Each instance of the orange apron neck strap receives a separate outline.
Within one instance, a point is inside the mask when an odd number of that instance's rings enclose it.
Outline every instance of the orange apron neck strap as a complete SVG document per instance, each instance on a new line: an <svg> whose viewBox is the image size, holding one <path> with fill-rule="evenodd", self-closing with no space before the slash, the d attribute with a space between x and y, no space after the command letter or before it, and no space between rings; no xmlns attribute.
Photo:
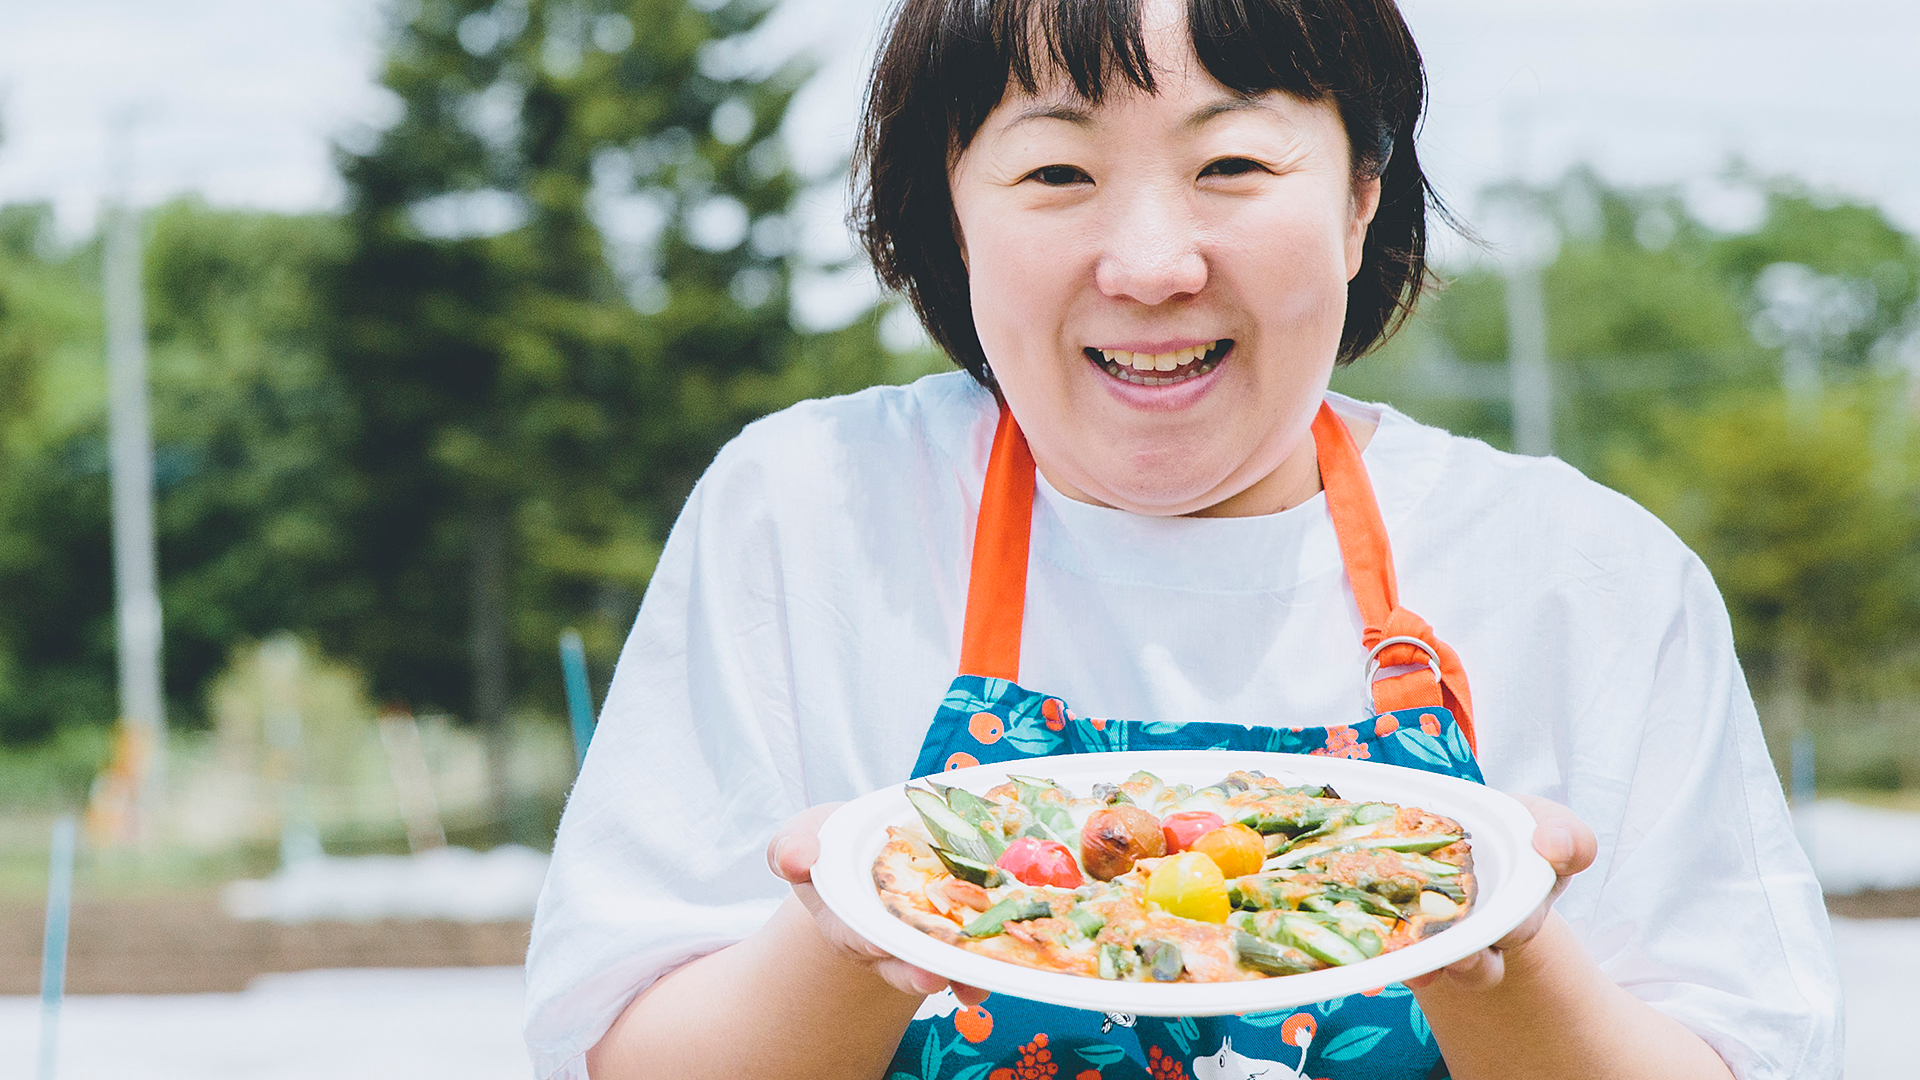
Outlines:
<svg viewBox="0 0 1920 1080"><path fill-rule="evenodd" d="M1036 467L1026 441L1008 408L1002 403L981 499L973 548L959 673L1018 681Z"/></svg>
<svg viewBox="0 0 1920 1080"><path fill-rule="evenodd" d="M1369 699L1376 713L1441 706L1451 711L1470 744L1477 751L1467 679L1458 655L1416 614L1399 606L1390 543L1361 454L1345 424L1324 401L1312 424L1321 481L1350 584L1363 620L1363 643L1369 651ZM1372 681L1377 669L1408 666L1415 670Z"/></svg>
<svg viewBox="0 0 1920 1080"><path fill-rule="evenodd" d="M1467 678L1458 656L1417 614L1399 606L1389 541L1360 452L1345 424L1324 401L1312 424L1321 480L1343 560L1364 623L1363 643L1369 651L1369 695L1376 711L1440 707L1450 709L1471 745L1477 750ZM977 517L959 668L961 674L1018 681L1036 467L1023 433L1002 403ZM1415 670L1372 681L1377 668L1409 667Z"/></svg>

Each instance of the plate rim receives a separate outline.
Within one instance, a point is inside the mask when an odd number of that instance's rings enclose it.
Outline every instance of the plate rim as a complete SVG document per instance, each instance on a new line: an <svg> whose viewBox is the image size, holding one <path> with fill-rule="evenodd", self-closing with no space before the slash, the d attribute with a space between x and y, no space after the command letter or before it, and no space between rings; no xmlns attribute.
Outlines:
<svg viewBox="0 0 1920 1080"><path fill-rule="evenodd" d="M1385 763L1320 756L1253 751L1182 749L1054 755L978 765L893 784L841 805L822 825L812 884L825 904L854 933L897 958L941 976L997 994L1098 1011L1161 1016L1201 1016L1270 1011L1314 1003L1396 983L1430 972L1493 944L1528 918L1548 896L1557 878L1551 866L1532 849L1533 815L1512 796L1471 780ZM1013 772L1027 774L1055 772L1073 779L1106 779L1146 767L1179 783L1188 772L1219 778L1227 763L1336 786L1435 788L1442 803L1466 802L1469 809L1463 822L1474 839L1478 896L1468 918L1420 942L1357 964L1241 982L1158 984L1101 980L1010 964L944 943L898 920L884 907L872 882L872 859L884 842L884 826L906 820L897 810L912 812L903 788L931 780L981 793ZM1457 806L1426 807L1432 796L1420 792L1399 798L1377 797L1461 818ZM1479 866L1484 857L1501 871L1492 896Z"/></svg>

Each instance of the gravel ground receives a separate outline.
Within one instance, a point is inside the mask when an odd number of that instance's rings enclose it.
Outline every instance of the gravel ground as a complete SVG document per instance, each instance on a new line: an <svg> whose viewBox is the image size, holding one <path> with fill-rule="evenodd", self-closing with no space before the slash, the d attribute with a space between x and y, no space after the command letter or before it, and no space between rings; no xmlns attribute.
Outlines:
<svg viewBox="0 0 1920 1080"><path fill-rule="evenodd" d="M1920 918L1867 920L1835 917L1832 924L1846 1000L1847 1035L1846 1076L1849 1080L1909 1080L1916 1074L1910 1032L1915 1014L1920 1012L1920 984L1912 974L1920 968Z"/></svg>
<svg viewBox="0 0 1920 1080"><path fill-rule="evenodd" d="M60 1080L442 1080L526 1080L532 1073L519 1037L522 983L517 967L450 969L333 970L265 975L241 993L73 997L65 1004ZM1848 999L1848 1080L1906 1080L1914 1074L1907 1027L1920 1007L1920 985L1911 976L1920 966L1920 919L1834 919L1834 933ZM37 1051L38 1000L0 996L0 1061L31 1063Z"/></svg>
<svg viewBox="0 0 1920 1080"><path fill-rule="evenodd" d="M520 968L326 970L261 976L248 990L236 993L80 996L67 999L62 1011L59 1080L520 1080L533 1073L519 1034L523 989ZM0 1062L12 1062L6 1074L28 1077L38 1052L38 1000L0 996Z"/></svg>

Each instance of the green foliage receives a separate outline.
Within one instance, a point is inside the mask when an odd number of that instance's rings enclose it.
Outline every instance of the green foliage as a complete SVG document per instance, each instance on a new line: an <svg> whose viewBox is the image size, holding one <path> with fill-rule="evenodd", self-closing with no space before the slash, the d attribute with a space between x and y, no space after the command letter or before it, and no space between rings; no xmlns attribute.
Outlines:
<svg viewBox="0 0 1920 1080"><path fill-rule="evenodd" d="M715 74L714 46L753 27L763 12L739 1L709 11L665 0L595 3L428 0L396 26L383 81L404 104L403 117L364 154L345 154L350 252L334 282L331 354L351 394L356 422L348 458L367 487L347 526L366 588L357 607L341 608L317 625L333 652L365 658L379 692L449 709L467 705L473 638L493 610L510 611L511 673L558 700L553 648L560 627L578 623L594 660L611 664L669 523L711 454L747 420L785 401L766 392L799 357L799 337L788 324L783 214L797 188L774 133L802 72L761 79Z"/></svg>
<svg viewBox="0 0 1920 1080"><path fill-rule="evenodd" d="M1708 562L1729 604L1742 654L1762 675L1775 671L1790 653L1804 688L1821 695L1869 696L1908 693L1920 617L1915 552L1920 542L1920 478L1906 432L1913 419L1900 374L1888 366L1908 334L1919 332L1920 247L1873 208L1823 200L1786 181L1757 184L1764 211L1752 232L1729 235L1698 222L1675 191L1615 189L1578 170L1549 190L1513 192L1554 225L1560 247L1543 274L1555 395L1555 453L1639 500L1664 518ZM1339 376L1336 387L1393 401L1423 417L1503 445L1511 442L1506 377L1506 284L1496 267L1477 263L1452 272L1395 342ZM1810 341L1825 388L1793 403L1781 392L1784 335L1770 329L1766 278L1785 264L1842 303Z"/></svg>
<svg viewBox="0 0 1920 1080"><path fill-rule="evenodd" d="M0 743L0 814L56 809L71 811L84 807L93 778L106 765L111 753L111 730L97 725L72 725L61 728L57 735L31 750L13 748Z"/></svg>
<svg viewBox="0 0 1920 1080"><path fill-rule="evenodd" d="M102 617L111 604L105 524L107 502L104 447L99 438L101 329L92 253L55 251L50 208L33 205L0 208L0 560L0 688L0 743L42 738L56 730L111 717L112 625Z"/></svg>
<svg viewBox="0 0 1920 1080"><path fill-rule="evenodd" d="M340 231L332 219L218 211L182 200L151 214L145 230L157 508L170 711L177 722L197 720L200 688L220 665L234 639L270 633L295 614L325 606L341 546L336 512L354 482L338 468L342 396L317 347L317 273L337 259ZM6 246L8 294L19 297L0 318L0 337L25 342L34 370L24 405L9 428L0 502L0 638L0 737L19 740L74 725L107 722L115 716L110 536L97 262L91 247L60 253L43 237Z"/></svg>
<svg viewBox="0 0 1920 1080"><path fill-rule="evenodd" d="M1624 491L1664 518L1709 565L1734 618L1736 639L1749 657L1774 666L1791 649L1816 694L1885 689L1884 675L1910 657L1920 626L1920 507L1907 465L1914 455L1890 424L1900 424L1905 403L1881 386L1871 386L1808 406L1774 392L1728 398L1702 410L1667 409L1655 417L1650 453L1620 453L1607 470ZM1862 686L1877 671L1882 686Z"/></svg>
<svg viewBox="0 0 1920 1080"><path fill-rule="evenodd" d="M235 644L291 628L367 669L376 694L469 715L476 522L497 521L506 539L497 568L513 684L521 700L555 707L561 695L552 649L560 628L578 626L604 681L679 504L715 450L748 420L798 399L921 374L939 358L891 356L876 346L877 314L831 334L801 335L788 323L789 208L798 187L775 133L805 70L729 71L725 48L761 18L755 4L476 2L429 1L399 9L383 79L405 108L376 142L340 155L351 203L344 216L293 216L213 210L189 198L161 208L145 220L146 286L167 684L175 723L204 721L207 688ZM0 207L0 596L0 742L28 741L113 719L115 704L99 244L58 245L46 206Z"/></svg>
<svg viewBox="0 0 1920 1080"><path fill-rule="evenodd" d="M214 210L183 200L152 213L147 224L146 284L156 459L157 514L168 689L184 719L199 717L201 687L221 668L236 641L258 638L349 605L357 587L342 556L351 549L341 512L356 501L360 481L341 466L351 412L341 379L327 364L320 336L324 275L342 258L343 231L335 219Z"/></svg>

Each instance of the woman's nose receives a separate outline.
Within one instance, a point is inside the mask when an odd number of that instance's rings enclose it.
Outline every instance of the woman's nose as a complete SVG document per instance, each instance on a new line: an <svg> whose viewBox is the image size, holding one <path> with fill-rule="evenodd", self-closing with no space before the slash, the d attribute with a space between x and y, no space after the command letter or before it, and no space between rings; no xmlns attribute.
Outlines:
<svg viewBox="0 0 1920 1080"><path fill-rule="evenodd" d="M1133 199L1123 212L1111 216L1102 255L1096 266L1096 285L1104 295L1153 306L1181 296L1197 294L1206 284L1209 270L1200 245L1201 228L1177 198L1162 196Z"/></svg>

